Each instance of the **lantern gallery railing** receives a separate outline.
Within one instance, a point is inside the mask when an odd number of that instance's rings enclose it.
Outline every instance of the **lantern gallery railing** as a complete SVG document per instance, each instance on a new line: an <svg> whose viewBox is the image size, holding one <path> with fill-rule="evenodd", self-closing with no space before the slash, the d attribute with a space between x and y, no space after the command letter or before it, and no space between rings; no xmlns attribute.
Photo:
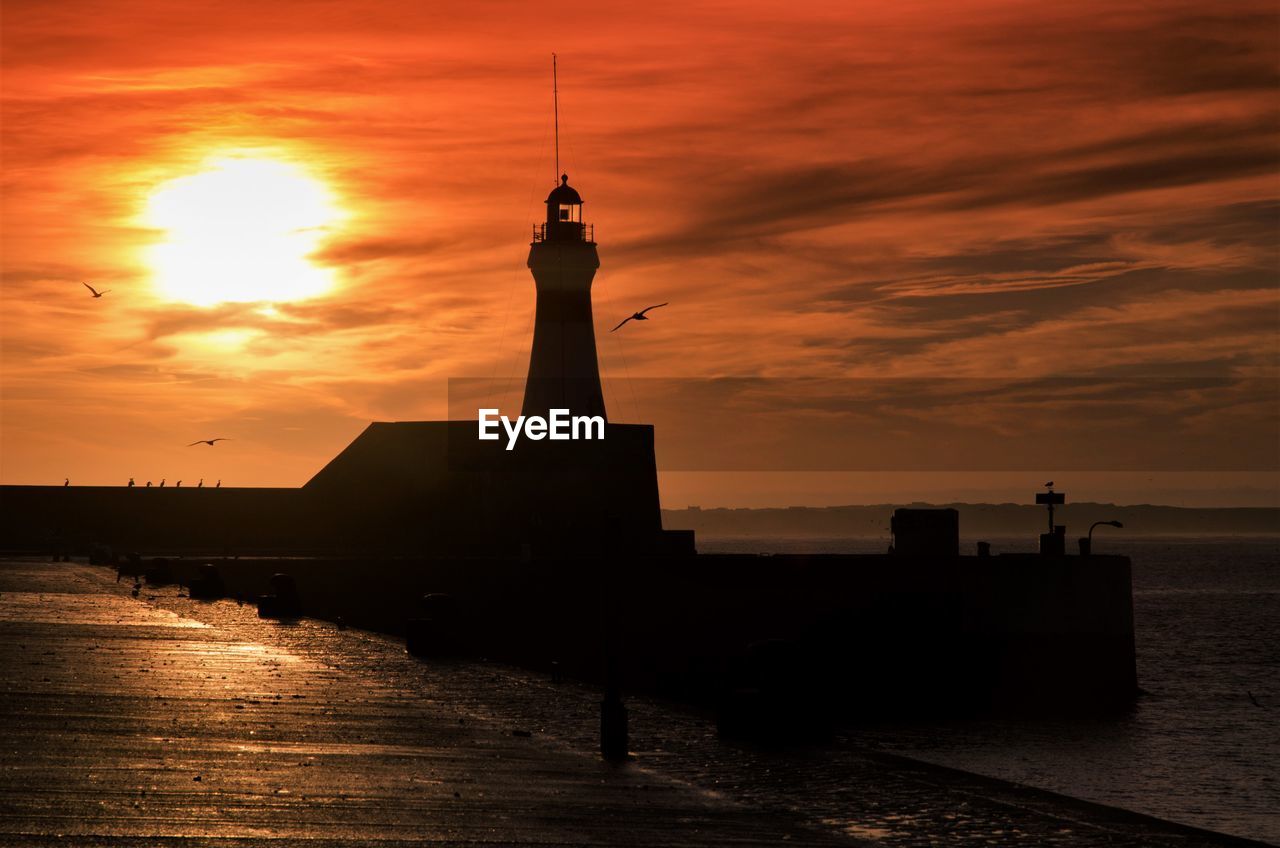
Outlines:
<svg viewBox="0 0 1280 848"><path fill-rule="evenodd" d="M544 223L534 224L532 230L532 242L536 243L551 240L582 241L589 243L594 243L594 233L593 224L579 224L575 222L559 222L550 224Z"/></svg>

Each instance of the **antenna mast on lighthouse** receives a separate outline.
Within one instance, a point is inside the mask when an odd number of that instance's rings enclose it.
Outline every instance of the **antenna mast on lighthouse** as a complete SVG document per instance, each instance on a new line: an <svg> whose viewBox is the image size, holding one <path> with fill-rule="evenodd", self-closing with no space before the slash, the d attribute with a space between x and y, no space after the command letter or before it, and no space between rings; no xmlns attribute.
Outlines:
<svg viewBox="0 0 1280 848"><path fill-rule="evenodd" d="M555 135L555 169L554 182L559 182L560 178L559 155L558 120L558 87L557 56L553 51L553 104Z"/></svg>

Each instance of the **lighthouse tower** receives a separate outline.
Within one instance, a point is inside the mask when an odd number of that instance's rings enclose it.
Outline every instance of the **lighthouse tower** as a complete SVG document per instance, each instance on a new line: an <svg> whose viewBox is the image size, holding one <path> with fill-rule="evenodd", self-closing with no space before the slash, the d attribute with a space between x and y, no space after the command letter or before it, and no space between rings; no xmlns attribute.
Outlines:
<svg viewBox="0 0 1280 848"><path fill-rule="evenodd" d="M583 199L562 174L561 183L546 198L546 223L535 225L528 263L536 283L537 297L534 335L522 414L547 416L550 409L567 409L571 415L606 416L596 352L590 290L599 261L591 227L582 222Z"/></svg>

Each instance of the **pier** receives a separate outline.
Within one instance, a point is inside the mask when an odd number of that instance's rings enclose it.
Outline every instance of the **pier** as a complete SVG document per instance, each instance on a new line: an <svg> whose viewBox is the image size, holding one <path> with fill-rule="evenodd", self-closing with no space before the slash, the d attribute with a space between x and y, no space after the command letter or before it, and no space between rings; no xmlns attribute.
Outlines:
<svg viewBox="0 0 1280 848"><path fill-rule="evenodd" d="M248 604L192 601L178 586L142 587L137 598L112 570L83 564L8 560L0 563L0 720L6 729L0 761L0 845L44 846L241 845L519 845L1031 845L1188 846L1248 843L1114 809L841 745L775 750L717 740L710 718L656 701L631 698L633 760L615 767L596 755L599 692L584 684L556 682L532 672L488 662L423 662L407 655L399 639L310 619L289 623L262 620Z"/></svg>

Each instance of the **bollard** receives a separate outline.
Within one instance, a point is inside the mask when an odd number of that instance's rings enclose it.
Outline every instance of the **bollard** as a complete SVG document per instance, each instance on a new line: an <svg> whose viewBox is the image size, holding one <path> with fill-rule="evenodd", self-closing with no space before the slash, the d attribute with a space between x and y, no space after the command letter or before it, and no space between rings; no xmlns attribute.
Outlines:
<svg viewBox="0 0 1280 848"><path fill-rule="evenodd" d="M620 670L614 642L606 630L605 651L605 695L601 702L600 747L601 753L605 760L612 762L620 762L628 759L629 735L627 711L621 697L619 684Z"/></svg>
<svg viewBox="0 0 1280 848"><path fill-rule="evenodd" d="M301 606L294 580L290 575L283 573L276 573L270 579L272 593L259 596L257 602L259 618L295 618L301 615Z"/></svg>
<svg viewBox="0 0 1280 848"><path fill-rule="evenodd" d="M167 586L174 582L172 566L169 559L163 557L152 559L149 566L144 570L143 577L148 586Z"/></svg>
<svg viewBox="0 0 1280 848"><path fill-rule="evenodd" d="M607 760L613 762L625 761L628 757L629 740L627 711L623 702L616 692L608 692L601 702L601 717L600 748L602 756Z"/></svg>
<svg viewBox="0 0 1280 848"><path fill-rule="evenodd" d="M196 576L189 583L189 598L196 600L216 600L222 598L225 592L224 584L216 567L210 563L204 563L197 568Z"/></svg>
<svg viewBox="0 0 1280 848"><path fill-rule="evenodd" d="M423 657L442 657L459 653L464 646L460 631L461 616L459 606L451 596L445 593L428 593L422 597L420 604L421 613L420 617L408 619L406 623L406 651L412 655Z"/></svg>

